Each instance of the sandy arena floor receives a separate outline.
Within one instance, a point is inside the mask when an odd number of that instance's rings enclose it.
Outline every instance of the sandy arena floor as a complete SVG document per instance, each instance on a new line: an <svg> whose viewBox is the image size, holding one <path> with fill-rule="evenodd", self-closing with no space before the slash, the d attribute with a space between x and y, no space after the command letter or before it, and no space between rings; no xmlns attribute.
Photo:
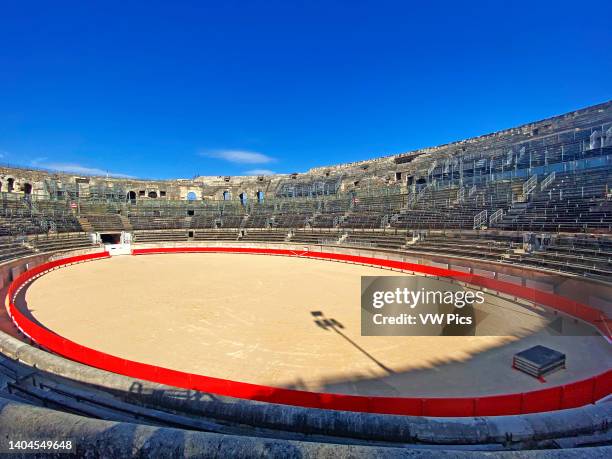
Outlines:
<svg viewBox="0 0 612 459"><path fill-rule="evenodd" d="M259 384L350 394L421 396L462 396L538 389L582 378L602 371L612 363L610 348L601 337L562 337L544 329L547 321L533 312L493 297L488 297L487 312L505 333L523 335L519 338L506 337L360 337L360 275L399 275L391 271L355 265L296 258L236 254L168 254L141 256L125 256L77 265L51 272L34 282L26 292L27 305L35 319L53 331L81 344L122 357L179 370ZM512 355L535 344L545 344L567 354L568 369L549 376L545 384L510 368ZM320 311L329 319L335 319L344 328L324 329L315 323L311 311Z"/></svg>

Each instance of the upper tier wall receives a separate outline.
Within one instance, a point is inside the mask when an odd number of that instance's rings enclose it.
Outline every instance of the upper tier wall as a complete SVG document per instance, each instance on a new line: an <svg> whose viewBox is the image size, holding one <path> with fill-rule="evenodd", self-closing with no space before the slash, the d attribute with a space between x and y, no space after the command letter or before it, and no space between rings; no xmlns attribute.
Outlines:
<svg viewBox="0 0 612 459"><path fill-rule="evenodd" d="M90 177L39 170L5 167L0 168L0 192L29 193L43 198L51 196L56 190L68 194L77 192L83 199L93 195L133 194L134 199L187 199L192 192L196 199L222 199L225 191L235 199L243 192L252 200L260 191L271 197L282 189L283 184L297 185L302 184L326 183L337 191L373 187L406 186L410 178L427 177L435 167L461 158L464 165L483 157L501 157L511 151L519 156L521 150L549 146L553 148L561 144L570 144L582 150L598 147L612 146L612 100L604 103L558 116L485 135L435 147L426 148L404 153L351 163L312 168L306 173L263 176L203 176L192 179L150 180L107 177Z"/></svg>

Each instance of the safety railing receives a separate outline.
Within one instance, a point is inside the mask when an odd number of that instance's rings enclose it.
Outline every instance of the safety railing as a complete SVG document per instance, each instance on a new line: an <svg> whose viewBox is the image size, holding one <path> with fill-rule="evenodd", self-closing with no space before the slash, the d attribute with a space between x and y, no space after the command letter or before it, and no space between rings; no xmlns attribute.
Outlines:
<svg viewBox="0 0 612 459"><path fill-rule="evenodd" d="M487 219L488 211L485 209L474 216L473 225L473 229L479 229L483 227L487 223Z"/></svg>
<svg viewBox="0 0 612 459"><path fill-rule="evenodd" d="M504 214L504 210L502 209L498 209L490 216L489 220L489 224L492 225L502 219Z"/></svg>
<svg viewBox="0 0 612 459"><path fill-rule="evenodd" d="M555 180L556 176L556 174L554 170L550 175L549 175L541 182L540 186L540 190L543 191Z"/></svg>
<svg viewBox="0 0 612 459"><path fill-rule="evenodd" d="M458 190L456 198L454 202L456 203L460 203L464 201L465 195L465 187L464 189L463 187Z"/></svg>
<svg viewBox="0 0 612 459"><path fill-rule="evenodd" d="M537 184L537 175L534 175L528 179L523 185L522 189L523 193L523 197L525 200L527 196L536 188Z"/></svg>

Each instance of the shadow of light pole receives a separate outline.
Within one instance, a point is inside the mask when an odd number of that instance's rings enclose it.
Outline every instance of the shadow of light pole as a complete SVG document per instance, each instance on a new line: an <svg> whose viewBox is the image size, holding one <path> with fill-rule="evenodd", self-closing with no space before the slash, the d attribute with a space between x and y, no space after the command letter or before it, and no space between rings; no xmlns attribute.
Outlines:
<svg viewBox="0 0 612 459"><path fill-rule="evenodd" d="M335 319L325 317L323 311L311 311L311 315L315 318L314 323L325 331L332 330L343 338L355 348L377 365L379 367L389 374L394 374L395 372L378 360L346 335L341 331L345 327Z"/></svg>

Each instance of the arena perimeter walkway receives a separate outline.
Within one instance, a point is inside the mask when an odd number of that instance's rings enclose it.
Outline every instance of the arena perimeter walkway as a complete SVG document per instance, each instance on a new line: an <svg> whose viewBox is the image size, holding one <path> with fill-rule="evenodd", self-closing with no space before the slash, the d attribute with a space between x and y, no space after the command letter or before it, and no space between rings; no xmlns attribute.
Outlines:
<svg viewBox="0 0 612 459"><path fill-rule="evenodd" d="M383 269L317 260L253 255L212 254L187 254L126 256L77 265L51 272L39 279L27 290L26 300L33 317L53 331L81 344L121 357L184 371L261 384L327 392L367 395L426 396L457 396L482 395L544 388L583 378L601 371L612 364L612 351L601 337L561 337L544 328L548 320L522 307L491 297L483 311L490 315L488 321L505 333L522 337L360 337L360 275L400 275ZM545 384L511 369L512 354L535 344L544 344L568 354L568 369L549 376ZM317 326L313 312L323 314L335 327Z"/></svg>

